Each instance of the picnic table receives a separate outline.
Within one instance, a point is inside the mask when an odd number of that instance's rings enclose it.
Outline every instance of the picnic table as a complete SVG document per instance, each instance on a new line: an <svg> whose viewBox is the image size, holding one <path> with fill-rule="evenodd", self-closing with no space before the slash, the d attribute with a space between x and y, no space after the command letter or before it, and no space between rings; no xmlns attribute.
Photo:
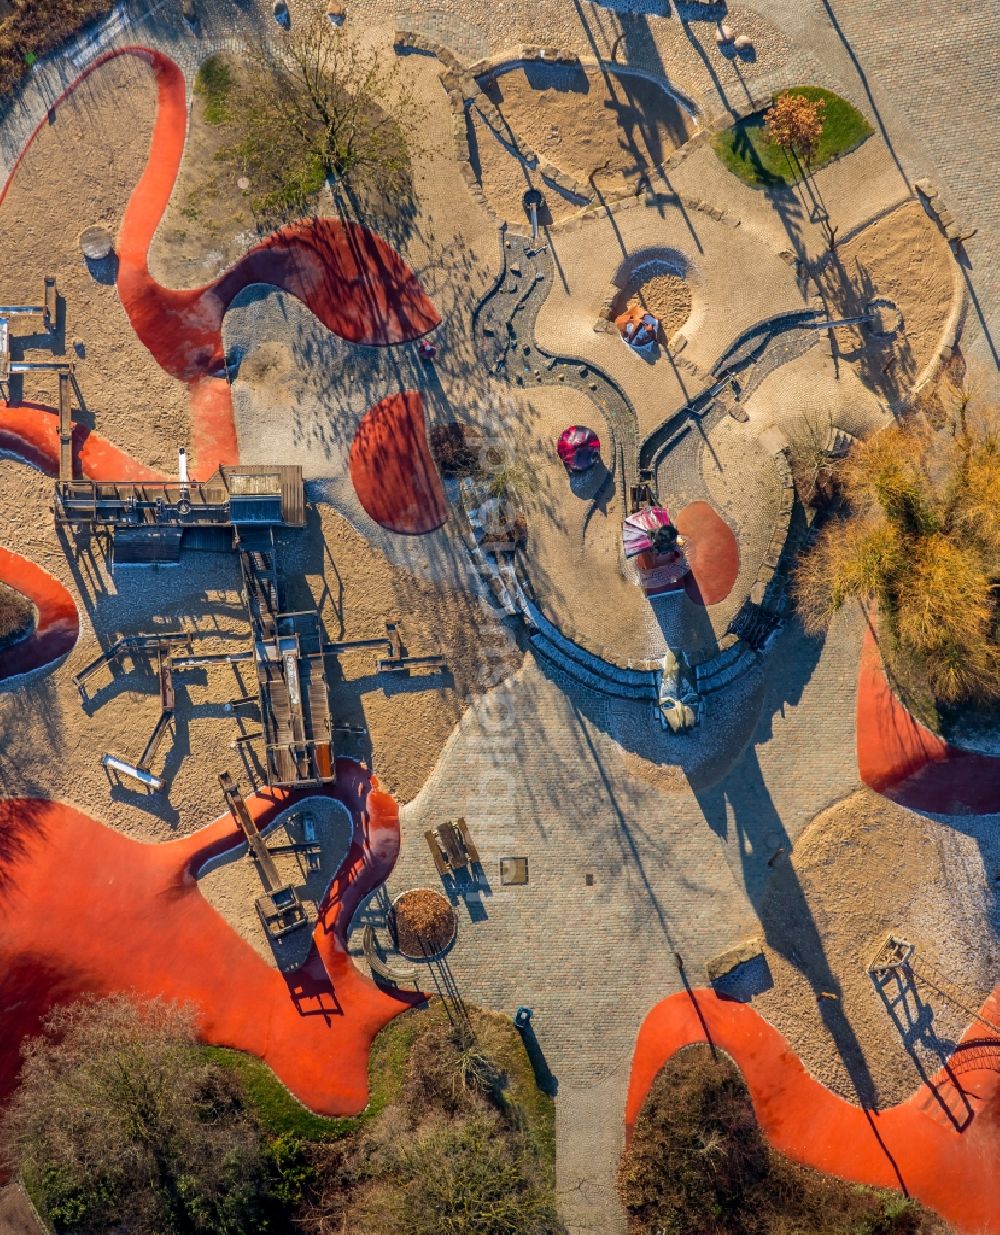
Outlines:
<svg viewBox="0 0 1000 1235"><path fill-rule="evenodd" d="M439 873L443 876L480 864L479 853L472 839L464 816L454 821L448 821L424 833Z"/></svg>

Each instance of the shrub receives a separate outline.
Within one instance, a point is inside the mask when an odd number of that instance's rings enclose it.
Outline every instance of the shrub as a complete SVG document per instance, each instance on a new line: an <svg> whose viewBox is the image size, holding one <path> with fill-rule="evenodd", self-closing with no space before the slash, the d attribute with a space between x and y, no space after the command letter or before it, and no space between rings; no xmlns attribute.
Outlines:
<svg viewBox="0 0 1000 1235"><path fill-rule="evenodd" d="M26 596L4 584L0 584L0 649L9 646L30 633L35 621L34 607Z"/></svg>
<svg viewBox="0 0 1000 1235"><path fill-rule="evenodd" d="M118 996L66 1005L49 1014L40 1037L25 1040L19 1086L4 1117L0 1134L7 1162L20 1173L58 1231L91 1231L122 1226L135 1235L170 1235L174 1232L237 1235L265 1230L265 1193L261 1135L231 1074L202 1062L195 1045L192 1012L157 1000L139 1007Z"/></svg>
<svg viewBox="0 0 1000 1235"><path fill-rule="evenodd" d="M840 472L846 514L828 523L797 564L792 587L805 629L818 633L849 599L876 603L884 652L899 661L898 678L923 680L937 702L946 705L989 700L1000 694L1000 654L994 584L1000 571L1000 516L994 503L1000 495L1000 448L994 412L977 427L951 438L918 424L894 426L853 447Z"/></svg>
<svg viewBox="0 0 1000 1235"><path fill-rule="evenodd" d="M736 1068L726 1056L711 1054L708 1047L696 1046L677 1053L658 1074L636 1122L633 1138L620 1163L618 1187L634 1233L659 1231L666 1235L871 1235L948 1235L945 1223L907 1199L821 1175L774 1152L766 1144L757 1125L750 1097Z"/></svg>
<svg viewBox="0 0 1000 1235"><path fill-rule="evenodd" d="M15 89L34 60L55 49L83 26L108 12L114 0L47 0L46 4L34 0L12 0L12 11L0 24L0 96Z"/></svg>

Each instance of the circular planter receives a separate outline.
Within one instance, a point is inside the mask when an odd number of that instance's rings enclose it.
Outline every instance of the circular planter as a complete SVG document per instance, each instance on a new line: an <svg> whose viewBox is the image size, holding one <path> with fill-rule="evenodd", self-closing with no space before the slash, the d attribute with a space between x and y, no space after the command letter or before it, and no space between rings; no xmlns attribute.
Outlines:
<svg viewBox="0 0 1000 1235"><path fill-rule="evenodd" d="M451 946L457 934L457 917L451 904L441 892L426 888L415 888L404 891L394 898L391 908L391 927L395 943L401 954L412 960L430 960L440 956Z"/></svg>

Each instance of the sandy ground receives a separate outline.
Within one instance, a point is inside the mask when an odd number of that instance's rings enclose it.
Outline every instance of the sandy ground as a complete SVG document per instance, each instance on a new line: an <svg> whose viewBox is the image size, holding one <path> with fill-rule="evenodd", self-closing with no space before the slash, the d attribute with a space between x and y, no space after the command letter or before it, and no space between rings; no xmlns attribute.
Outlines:
<svg viewBox="0 0 1000 1235"><path fill-rule="evenodd" d="M243 193L238 186L239 173L218 158L220 151L234 137L229 126L209 124L205 119L203 99L195 92L192 99L187 140L181 167L171 200L150 249L150 268L155 278L168 287L184 287L201 285L217 277L233 264L260 238L249 202L249 192ZM231 64L231 57L225 57L225 62Z"/></svg>
<svg viewBox="0 0 1000 1235"><path fill-rule="evenodd" d="M216 776L227 768L247 785L261 771L254 745L232 746L237 735L260 728L247 709L241 722L223 708L228 699L257 694L253 669L240 665L178 672L176 719L152 766L169 781L163 792L151 795L138 786L110 785L99 762L104 750L137 759L159 715L159 698L154 665L126 661L100 670L87 682L84 702L70 679L119 633L193 631L202 635L195 646L202 652L244 649L248 632L236 555L187 553L179 566L121 569L112 576L98 547L67 556L48 518L37 517L50 501L50 480L12 461L0 461L0 520L12 545L67 584L81 611L81 637L67 661L50 675L40 674L0 691L0 730L4 735L0 787L7 794L52 796L72 802L126 833L142 839L161 839L200 827L225 809ZM345 677L332 676L332 704L336 721L367 725L370 739L337 743L347 754L368 758L388 788L406 801L418 791L468 700L514 671L523 656L511 634L478 599L443 590L397 569L326 506L303 533L288 532L280 566L286 607L319 603L331 639L385 636L385 619L401 621L404 643L413 654L443 653L448 664L445 673L384 681L374 674L375 651L356 653L339 661Z"/></svg>
<svg viewBox="0 0 1000 1235"><path fill-rule="evenodd" d="M307 918L306 925L277 940L270 940L256 909L256 901L265 891L259 870L243 844L198 871L199 890L206 899L264 960L283 970L293 969L303 963L309 951L319 905L331 880L349 848L353 830L350 814L340 804L325 798L316 798L297 805L294 810L283 816L264 835L269 846L304 842L303 816L310 813L314 822L316 839L321 848L317 870L309 871L304 854L275 854L274 861L280 878L297 890Z"/></svg>
<svg viewBox="0 0 1000 1235"><path fill-rule="evenodd" d="M336 722L367 726L368 739L337 739L338 751L365 757L386 788L402 802L410 801L424 784L455 724L471 700L515 671L523 656L508 626L474 596L430 583L394 566L328 504L311 510L309 532L305 537L288 536L282 556L286 605L297 607L311 603L320 608L330 639L343 640L384 637L386 620L400 622L403 645L411 655L442 654L447 665L443 672L388 677L374 673L378 651L364 650L342 655L331 672L331 701Z"/></svg>
<svg viewBox="0 0 1000 1235"><path fill-rule="evenodd" d="M0 687L0 730L3 734L0 789L5 794L64 799L137 839L159 840L200 827L225 809L216 775L227 768L237 775L246 775L239 753L230 747L242 726L224 707L227 700L257 691L253 674L242 667L193 670L176 674L177 705L174 724L163 740L152 769L169 780L165 791L154 795L131 783L111 784L100 764L101 753L110 751L132 760L139 756L160 714L155 665L127 660L99 670L88 682L83 701L70 679L119 633L199 631L198 650L219 651L244 648L248 625L241 598L238 560L231 554L189 554L179 566L125 568L112 575L99 545L76 548L72 539L62 544L48 514L52 481L12 461L0 462L0 520L6 542L63 581L77 601L82 630L75 649L59 668Z"/></svg>
<svg viewBox="0 0 1000 1235"><path fill-rule="evenodd" d="M686 282L676 275L664 273L645 278L639 273L625 289L624 296L627 308L640 307L652 313L659 321L663 337L668 340L684 325L691 313L692 303L691 292Z"/></svg>
<svg viewBox="0 0 1000 1235"><path fill-rule="evenodd" d="M497 105L515 135L535 152L584 185L593 177L602 191L618 188L659 166L671 152L686 141L695 127L688 113L660 86L638 75L571 66L533 64L479 79L485 94Z"/></svg>
<svg viewBox="0 0 1000 1235"><path fill-rule="evenodd" d="M40 319L14 319L12 355L45 361L55 355L73 360L86 408L76 416L147 464L172 470L178 444L188 440L187 389L162 371L136 337L121 306L113 280L117 263L102 263L95 276L88 269L78 247L79 232L100 223L116 235L127 201L145 166L157 97L152 74L142 61L124 55L97 69L55 114L55 121L44 127L27 154L0 209L0 251L18 256L0 269L0 303L29 303L41 296L44 276L54 275L63 304L54 341L42 332ZM58 398L57 375L29 375L11 395L56 406Z"/></svg>
<svg viewBox="0 0 1000 1235"><path fill-rule="evenodd" d="M838 315L857 315L872 298L885 297L896 303L904 323L899 337L882 343L860 333L859 328L841 328L835 332L841 358L855 367L867 386L891 402L907 393L936 353L950 309L954 292L955 264L947 242L919 203L910 202L868 227L838 249L835 260L825 268L818 282L827 305Z"/></svg>
<svg viewBox="0 0 1000 1235"><path fill-rule="evenodd" d="M525 227L526 217L522 202L523 194L529 188L539 189L543 194L545 204L539 213L539 223L543 225L561 221L578 213L586 203L563 194L542 178L539 173L505 146L475 108L468 112L467 127L472 168L491 208L500 218L520 227Z"/></svg>
<svg viewBox="0 0 1000 1235"><path fill-rule="evenodd" d="M973 1018L922 988L889 1010L866 971L870 959L889 932L916 945L915 966L927 960L945 974L970 1009L977 1010L994 985L1000 953L997 909L992 888L1000 863L996 829L985 820L944 823L912 813L864 789L818 816L799 839L791 857L780 857L759 909L774 986L753 1001L760 1012L788 1037L812 1074L838 1093L857 1102L859 1094L886 1106L906 1098L924 1077L941 1067L941 1057ZM890 999L900 993L890 985Z"/></svg>
<svg viewBox="0 0 1000 1235"><path fill-rule="evenodd" d="M508 409L508 449L525 473L521 487L529 523L529 543L522 559L545 612L565 633L599 654L606 653L614 659L640 658L664 655L665 643L653 609L635 582L623 570L620 551L623 504L608 469L614 464L606 425L592 402L579 390L542 385ZM601 462L580 478L569 478L554 448L560 433L571 423L594 427L602 441ZM687 605L681 597L663 603Z"/></svg>

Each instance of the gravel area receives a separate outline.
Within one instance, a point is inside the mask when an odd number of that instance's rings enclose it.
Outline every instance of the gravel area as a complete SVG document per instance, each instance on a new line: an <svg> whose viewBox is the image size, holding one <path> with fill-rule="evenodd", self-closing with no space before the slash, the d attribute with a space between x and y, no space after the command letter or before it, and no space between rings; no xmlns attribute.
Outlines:
<svg viewBox="0 0 1000 1235"><path fill-rule="evenodd" d="M813 1075L847 1099L885 1106L904 1100L937 1069L972 1019L971 1013L921 986L888 984L884 1002L866 969L889 932L916 945L915 968L925 963L941 971L972 1013L993 989L1000 964L1000 915L992 888L1000 863L995 820L938 821L907 811L864 788L818 816L800 836L791 855L780 856L759 907L773 987L753 1001L758 1010L788 1038Z"/></svg>

